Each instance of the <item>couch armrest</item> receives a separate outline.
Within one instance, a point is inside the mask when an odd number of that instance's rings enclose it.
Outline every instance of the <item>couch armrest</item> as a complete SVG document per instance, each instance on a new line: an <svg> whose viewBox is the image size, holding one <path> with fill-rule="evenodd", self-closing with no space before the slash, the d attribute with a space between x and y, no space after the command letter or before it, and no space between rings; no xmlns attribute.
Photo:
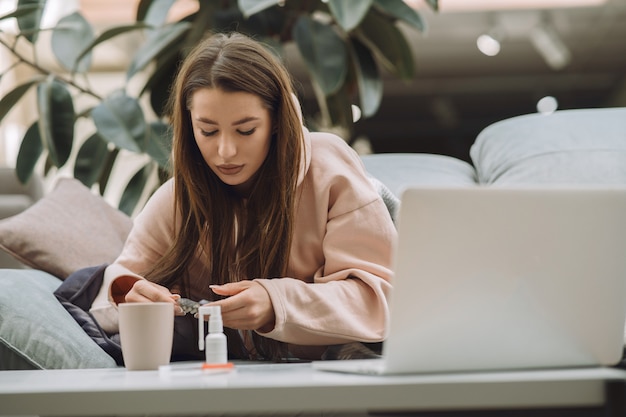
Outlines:
<svg viewBox="0 0 626 417"><path fill-rule="evenodd" d="M0 167L0 196L11 195L24 195L31 199L33 202L38 200L43 196L44 192L43 183L39 175L34 174L27 184L22 184L16 176L14 168L8 167Z"/></svg>
<svg viewBox="0 0 626 417"><path fill-rule="evenodd" d="M0 220L7 218L20 213L25 210L39 200L43 196L44 192L43 182L39 176L35 175L31 178L27 184L22 184L15 175L15 170L10 167L0 167ZM24 268L22 264L10 255L0 250L0 268Z"/></svg>

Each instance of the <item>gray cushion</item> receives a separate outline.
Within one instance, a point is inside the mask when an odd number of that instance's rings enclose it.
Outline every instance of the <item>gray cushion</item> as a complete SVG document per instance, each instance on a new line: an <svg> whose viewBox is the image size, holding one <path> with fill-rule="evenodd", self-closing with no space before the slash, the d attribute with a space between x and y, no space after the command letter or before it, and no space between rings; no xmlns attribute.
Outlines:
<svg viewBox="0 0 626 417"><path fill-rule="evenodd" d="M0 370L13 369L99 368L116 366L114 360L101 349L82 329L57 300L53 294L54 290L61 284L61 280L43 271L23 269L0 269L0 344Z"/></svg>
<svg viewBox="0 0 626 417"><path fill-rule="evenodd" d="M8 167L0 167L0 219L2 219L13 216L25 210L43 196L43 185L41 179L38 175L33 175L27 184L21 184L16 176L14 168ZM24 264L3 250L0 254L0 268L23 268Z"/></svg>
<svg viewBox="0 0 626 417"><path fill-rule="evenodd" d="M626 184L626 108L609 108L607 109L587 109L559 111L550 115L533 114L515 117L493 124L480 133L472 147L470 153L480 183L491 184Z"/></svg>
<svg viewBox="0 0 626 417"><path fill-rule="evenodd" d="M412 153L402 154L389 153L381 154L364 155L361 157L368 173L382 182L396 196L400 197L403 189L409 185L455 185L468 186L475 185L475 172L472 166L468 163L459 159L448 156L428 154Z"/></svg>

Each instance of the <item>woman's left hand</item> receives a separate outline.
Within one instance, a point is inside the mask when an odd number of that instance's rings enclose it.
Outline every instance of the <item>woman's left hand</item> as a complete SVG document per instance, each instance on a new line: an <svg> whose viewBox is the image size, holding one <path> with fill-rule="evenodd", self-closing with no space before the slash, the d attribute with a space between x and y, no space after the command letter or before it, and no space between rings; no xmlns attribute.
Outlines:
<svg viewBox="0 0 626 417"><path fill-rule="evenodd" d="M267 332L273 329L275 322L275 315L272 303L268 293L262 285L256 282L247 280L237 282L221 285L214 285L210 287L216 294L229 297L210 304L221 306L221 310L223 325L230 328L242 330L257 330L263 332Z"/></svg>

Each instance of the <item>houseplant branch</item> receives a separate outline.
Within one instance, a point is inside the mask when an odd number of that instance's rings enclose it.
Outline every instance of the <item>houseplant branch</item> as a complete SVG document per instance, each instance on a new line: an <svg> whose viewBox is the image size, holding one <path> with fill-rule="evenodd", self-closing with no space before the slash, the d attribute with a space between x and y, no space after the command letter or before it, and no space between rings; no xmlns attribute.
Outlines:
<svg viewBox="0 0 626 417"><path fill-rule="evenodd" d="M9 71L20 64L25 64L39 73L47 76L52 75L80 92L88 95L98 100L102 100L103 97L91 90L80 85L71 79L68 79L61 74L45 68L35 62L28 59L17 50L17 45L10 46L0 35L0 44L9 50L15 59L17 61L4 72Z"/></svg>

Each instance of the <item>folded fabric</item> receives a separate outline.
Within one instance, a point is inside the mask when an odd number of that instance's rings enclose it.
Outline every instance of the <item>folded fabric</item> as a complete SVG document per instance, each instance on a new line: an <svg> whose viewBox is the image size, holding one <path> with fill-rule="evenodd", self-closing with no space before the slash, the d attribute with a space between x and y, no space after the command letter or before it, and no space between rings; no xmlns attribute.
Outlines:
<svg viewBox="0 0 626 417"><path fill-rule="evenodd" d="M103 264L98 266L89 267L78 270L67 277L54 293L55 296L85 332L89 336L109 355L113 358L118 365L123 365L123 361L120 342L119 338L119 334L108 335L101 327L89 311L93 301L101 288L104 274L107 264Z"/></svg>

